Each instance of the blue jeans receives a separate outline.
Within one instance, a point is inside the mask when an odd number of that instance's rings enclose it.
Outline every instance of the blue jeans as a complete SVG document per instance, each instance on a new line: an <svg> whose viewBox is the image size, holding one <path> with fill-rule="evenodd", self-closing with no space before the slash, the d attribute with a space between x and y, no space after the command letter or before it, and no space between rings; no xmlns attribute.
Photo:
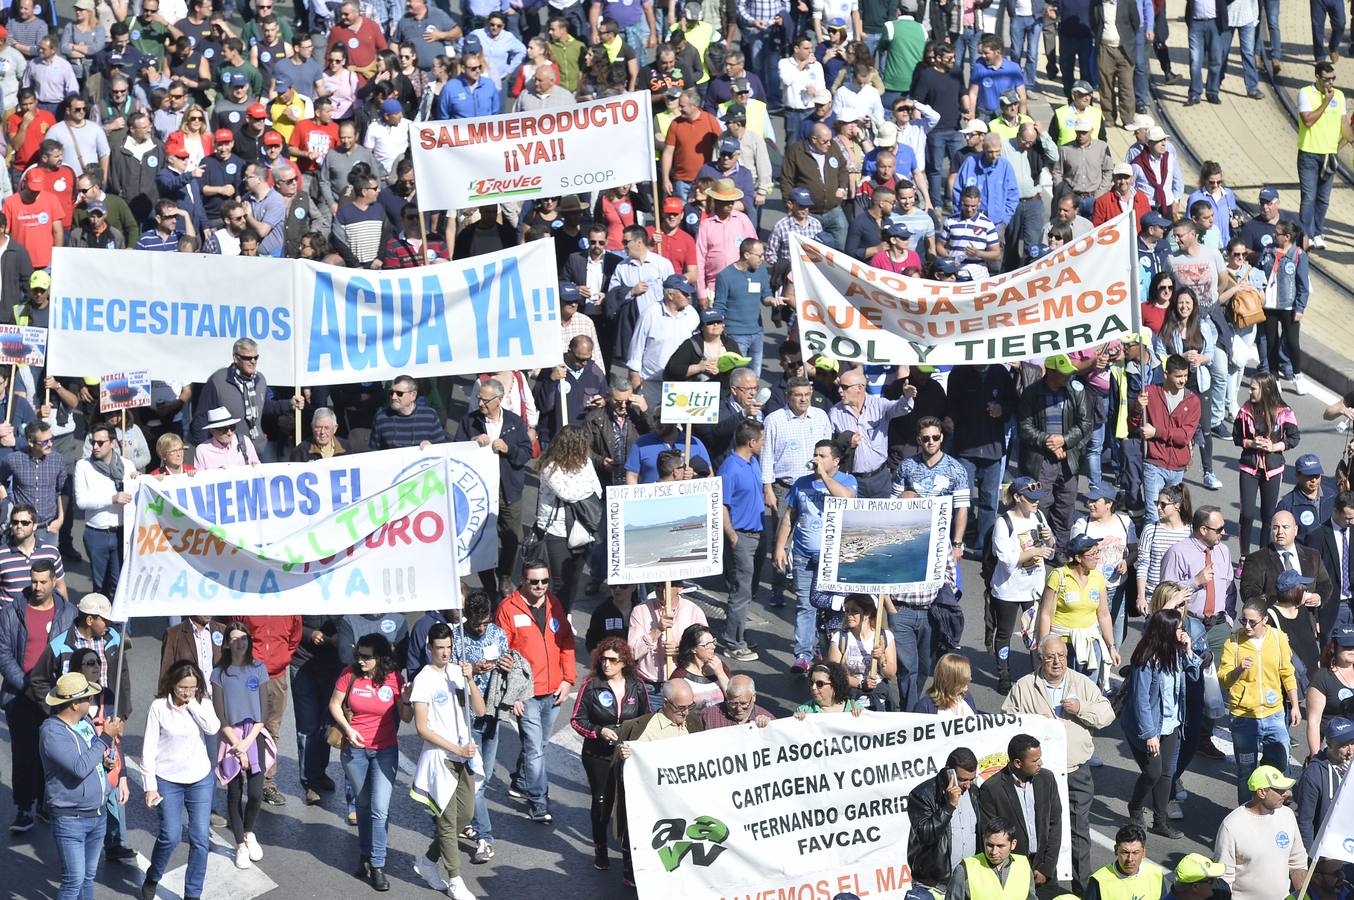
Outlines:
<svg viewBox="0 0 1354 900"><path fill-rule="evenodd" d="M1237 770L1237 782L1239 802L1246 803L1251 797L1251 792L1247 786L1247 781L1255 768L1261 765L1271 765L1286 775L1289 761L1289 735L1286 722L1286 713L1281 711L1262 718L1231 716L1231 727Z"/></svg>
<svg viewBox="0 0 1354 900"><path fill-rule="evenodd" d="M485 771L485 777L475 798L475 812L471 823L480 838L492 844L493 840L492 827L485 798L487 787L493 779L499 738L500 721L494 716L477 717L472 724L475 742L479 745L481 756Z"/></svg>
<svg viewBox="0 0 1354 900"><path fill-rule="evenodd" d="M838 206L823 212L814 214L819 220L824 231L831 235L830 245L839 250L844 248L848 230L848 226L842 206Z"/></svg>
<svg viewBox="0 0 1354 900"><path fill-rule="evenodd" d="M118 801L118 790L115 786L109 785L106 792L106 826L104 836L104 844L107 848L123 844L126 831L125 814L123 807Z"/></svg>
<svg viewBox="0 0 1354 900"><path fill-rule="evenodd" d="M948 162L955 153L964 146L964 136L954 129L946 131L932 131L927 135L926 152L926 167L930 197L938 210L945 205L946 196L943 192L943 174L947 168Z"/></svg>
<svg viewBox="0 0 1354 900"><path fill-rule="evenodd" d="M1184 471L1176 471L1163 468L1146 461L1143 468L1143 497L1145 505L1145 521L1149 523L1158 522L1159 516L1156 506L1156 500L1163 487L1177 485L1183 483Z"/></svg>
<svg viewBox="0 0 1354 900"><path fill-rule="evenodd" d="M1219 70L1219 57L1222 44L1221 35L1217 22L1213 19L1193 19L1189 21L1188 40L1190 67L1190 83L1187 98L1197 101L1206 88L1209 96L1216 95L1219 89L1216 80ZM1203 78L1205 69L1207 70L1207 84L1205 85Z"/></svg>
<svg viewBox="0 0 1354 900"><path fill-rule="evenodd" d="M1321 166L1325 156L1299 150L1297 163L1300 191L1300 220L1305 233L1310 236L1323 235L1326 216L1329 205L1334 176L1333 169L1329 176L1323 177L1321 173Z"/></svg>
<svg viewBox="0 0 1354 900"><path fill-rule="evenodd" d="M1025 77L1027 89L1035 86L1042 33L1042 19L1034 16L1013 16L1011 20L1011 58L1021 65Z"/></svg>
<svg viewBox="0 0 1354 900"><path fill-rule="evenodd" d="M386 862L387 844L387 816L398 767L399 751L397 745L377 750L345 746L339 757L354 792L358 817L358 830L361 856L369 860L372 867L383 868Z"/></svg>
<svg viewBox="0 0 1354 900"><path fill-rule="evenodd" d="M94 900L94 880L97 872L106 824L104 814L92 817L56 816L51 817L51 827L61 868L61 879L56 900Z"/></svg>
<svg viewBox="0 0 1354 900"><path fill-rule="evenodd" d="M929 613L926 609L902 606L887 617L895 639L895 650L898 660L899 709L906 712L920 697L932 668L931 651L931 628Z"/></svg>
<svg viewBox="0 0 1354 900"><path fill-rule="evenodd" d="M1074 74L1074 63L1078 63L1080 78L1093 85L1097 84L1096 63L1097 53L1093 40L1090 36L1070 38L1065 33L1059 33L1059 61L1065 96L1070 98L1072 85L1077 78Z"/></svg>
<svg viewBox="0 0 1354 900"><path fill-rule="evenodd" d="M971 549L973 554L981 558L992 533L997 515L1003 470L1002 461L960 457L959 460L969 475L972 510L976 510L976 525L977 537Z"/></svg>
<svg viewBox="0 0 1354 900"><path fill-rule="evenodd" d="M791 561L797 603L796 610L794 652L796 660L813 658L815 648L817 611L810 603L810 598L817 579L818 556L795 553Z"/></svg>
<svg viewBox="0 0 1354 900"><path fill-rule="evenodd" d="M122 561L121 544L117 530L113 529L108 530L85 527L83 540L91 571L91 579L94 591L109 597L114 596Z"/></svg>
<svg viewBox="0 0 1354 900"><path fill-rule="evenodd" d="M1220 87L1222 81L1226 76L1226 72L1234 37L1239 36L1243 82L1248 93L1258 90L1258 75L1255 64L1255 43L1257 24L1226 28L1223 34L1223 48L1220 55L1221 59L1218 82Z"/></svg>
<svg viewBox="0 0 1354 900"><path fill-rule="evenodd" d="M978 44L981 37L980 31L974 27L956 34L951 33L951 42L955 52L956 62L959 71L966 74L971 72L971 66L978 61Z"/></svg>
<svg viewBox="0 0 1354 900"><path fill-rule="evenodd" d="M1328 59L1331 53L1338 52L1347 23L1343 0L1310 0L1309 5L1312 24L1312 43L1313 55L1317 60ZM1330 21L1330 32L1328 40L1325 34L1327 17Z"/></svg>
<svg viewBox="0 0 1354 900"><path fill-rule="evenodd" d="M292 668L291 692L296 726L297 756L301 771L301 782L304 787L314 787L317 780L324 775L330 759L330 747L325 739L325 733L331 720L327 706L339 673L331 667L310 662L304 665Z"/></svg>
<svg viewBox="0 0 1354 900"><path fill-rule="evenodd" d="M147 880L159 883L183 834L185 812L188 820L189 852L185 875L184 897L198 897L202 896L210 843L210 815L215 783L214 773L210 772L197 783L182 784L158 778L158 789L164 800L158 805L160 826L147 872Z"/></svg>
<svg viewBox="0 0 1354 900"><path fill-rule="evenodd" d="M760 78L765 89L768 104L772 106L779 105L781 94L778 73L778 60L775 54L775 40L778 29L773 26L765 29L739 28L742 39L742 48L746 61L746 68ZM786 147L793 142L787 137Z"/></svg>
<svg viewBox="0 0 1354 900"><path fill-rule="evenodd" d="M1135 101L1140 109L1145 109L1149 86L1149 75L1146 34L1145 29L1140 29L1137 34L1135 49L1134 84Z"/></svg>
<svg viewBox="0 0 1354 900"><path fill-rule="evenodd" d="M1282 54L1281 45L1281 36L1279 18L1280 0L1261 0L1262 17L1265 22L1268 34L1268 52L1272 62L1278 62Z"/></svg>
<svg viewBox="0 0 1354 900"><path fill-rule="evenodd" d="M783 109L785 127L784 133L787 147L791 145L799 134L804 120L812 111L811 109L794 109L786 105Z"/></svg>
<svg viewBox="0 0 1354 900"><path fill-rule="evenodd" d="M760 377L763 358L764 334L759 332L754 334L729 334L730 339L737 345L740 354L751 359L749 367Z"/></svg>
<svg viewBox="0 0 1354 900"><path fill-rule="evenodd" d="M1092 427L1085 446L1086 473L1090 485L1101 484L1103 475L1101 460L1104 446L1106 426L1106 417L1108 413L1108 395L1101 395L1092 391L1088 397L1093 403L1092 420L1099 419L1099 424Z"/></svg>
<svg viewBox="0 0 1354 900"><path fill-rule="evenodd" d="M546 694L523 701L524 713L519 719L521 745L518 770L521 782L529 798L529 808L532 815L539 816L549 812L548 777L544 761L545 745L549 738L560 710L554 694Z"/></svg>
<svg viewBox="0 0 1354 900"><path fill-rule="evenodd" d="M640 21L633 25L621 28L621 36L625 43L631 47L639 59L639 63L641 67L652 61L653 49L645 46L650 34L647 22L641 17Z"/></svg>

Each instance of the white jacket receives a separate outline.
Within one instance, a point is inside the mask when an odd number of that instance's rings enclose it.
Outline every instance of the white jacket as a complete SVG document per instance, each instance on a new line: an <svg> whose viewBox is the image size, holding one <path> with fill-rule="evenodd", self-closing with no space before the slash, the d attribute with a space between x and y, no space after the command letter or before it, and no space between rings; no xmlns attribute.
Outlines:
<svg viewBox="0 0 1354 900"><path fill-rule="evenodd" d="M74 467L74 493L77 507L85 512L85 526L106 530L120 527L124 521L124 511L132 505L121 506L111 502L116 491L113 480L96 471L88 458L80 458ZM122 460L127 476L123 491L135 494L135 479L139 473L131 461L123 456Z"/></svg>

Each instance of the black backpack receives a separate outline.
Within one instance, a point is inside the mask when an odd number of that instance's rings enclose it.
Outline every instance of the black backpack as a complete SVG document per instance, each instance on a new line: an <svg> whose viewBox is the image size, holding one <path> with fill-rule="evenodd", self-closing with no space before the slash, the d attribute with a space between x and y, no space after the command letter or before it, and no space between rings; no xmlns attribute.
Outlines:
<svg viewBox="0 0 1354 900"><path fill-rule="evenodd" d="M992 532L989 536L981 562L980 571L983 584L986 590L990 588L998 562L995 550L995 525ZM1014 527L1009 510L1001 512L1000 519L1006 522L1009 532L1013 532ZM1036 511L1036 517L1040 526L1052 533L1041 509Z"/></svg>

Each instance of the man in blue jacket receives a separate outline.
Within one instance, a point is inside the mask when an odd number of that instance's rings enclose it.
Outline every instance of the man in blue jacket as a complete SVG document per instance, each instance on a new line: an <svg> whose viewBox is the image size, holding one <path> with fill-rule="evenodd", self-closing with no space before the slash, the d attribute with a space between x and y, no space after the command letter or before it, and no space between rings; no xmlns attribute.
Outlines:
<svg viewBox="0 0 1354 900"><path fill-rule="evenodd" d="M500 112L500 101L498 88L492 79L484 77L486 64L478 39L471 37L464 40L461 75L451 80L439 94L437 106L437 118L442 119L454 119L471 118L493 115Z"/></svg>
<svg viewBox="0 0 1354 900"><path fill-rule="evenodd" d="M23 833L33 828L34 804L41 800L41 786L44 781L43 763L39 753L39 728L47 714L29 695L31 675L47 646L50 635L60 635L70 628L77 610L55 591L55 565L49 560L39 560L32 565L30 587L25 589L21 598L0 609L0 704L4 709L10 734L13 796L17 812L10 833Z"/></svg>
<svg viewBox="0 0 1354 900"><path fill-rule="evenodd" d="M999 134L989 133L984 139L982 152L966 157L960 166L953 187L953 204L957 210L960 205L962 192L966 187L975 186L981 192L983 209L995 225L1002 229L1011 220L1020 201L1020 197L1015 172L1010 162L1001 156L1002 140Z"/></svg>
<svg viewBox="0 0 1354 900"><path fill-rule="evenodd" d="M97 735L88 716L91 699L102 692L101 685L89 682L81 673L70 673L61 677L44 699L45 705L52 714L41 726L37 749L46 774L45 784L52 829L62 867L60 893L64 896L91 896L105 831L106 767L113 759L112 741L123 733L123 721L115 716L106 720L102 736Z"/></svg>

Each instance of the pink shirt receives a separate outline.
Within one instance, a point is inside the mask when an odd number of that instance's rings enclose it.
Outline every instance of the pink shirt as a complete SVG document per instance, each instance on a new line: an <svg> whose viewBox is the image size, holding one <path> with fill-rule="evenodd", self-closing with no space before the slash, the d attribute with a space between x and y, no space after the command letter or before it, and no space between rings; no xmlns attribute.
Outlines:
<svg viewBox="0 0 1354 900"><path fill-rule="evenodd" d="M635 660L640 677L650 683L664 680L666 671L667 655L660 646L661 636L657 642L652 638L652 629L658 626L661 603L651 601L635 606L632 611L629 624L628 643ZM683 597L674 603L673 623L669 638L675 644L686 628L693 624L709 625L702 609L689 599Z"/></svg>
<svg viewBox="0 0 1354 900"><path fill-rule="evenodd" d="M238 437L229 447L222 447L212 440L197 445L194 451L194 467L198 470L205 470L258 464L260 461L252 442L245 438Z"/></svg>
<svg viewBox="0 0 1354 900"><path fill-rule="evenodd" d="M698 298L713 297L715 282L720 270L740 259L740 244L744 239L757 237L756 231L750 220L744 213L733 211L727 220L721 220L716 216L708 216L700 224L696 240L697 281L696 288Z"/></svg>

